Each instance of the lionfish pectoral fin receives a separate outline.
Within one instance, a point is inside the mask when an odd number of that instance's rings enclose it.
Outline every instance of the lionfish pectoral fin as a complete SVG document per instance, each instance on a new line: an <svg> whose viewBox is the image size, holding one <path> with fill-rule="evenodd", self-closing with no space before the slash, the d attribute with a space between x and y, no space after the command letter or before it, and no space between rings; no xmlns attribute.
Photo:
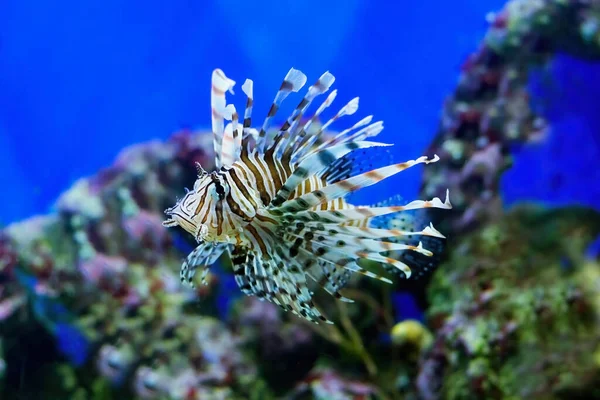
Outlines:
<svg viewBox="0 0 600 400"><path fill-rule="evenodd" d="M232 261L235 279L242 292L249 295L255 296L264 301L268 301L277 305L281 308L315 323L323 322L333 323L322 314L313 303L313 293L308 287L305 274L297 258L289 256L289 250L284 246L274 245L273 252L266 257L262 257L256 253L241 247L234 247L232 253Z"/></svg>
<svg viewBox="0 0 600 400"><path fill-rule="evenodd" d="M180 278L182 282L192 287L193 287L193 279L197 269L202 268L201 284L206 285L207 283L206 277L209 271L209 267L216 262L219 257L227 250L228 244L223 243L213 244L215 243L204 242L198 246L187 256L180 269Z"/></svg>
<svg viewBox="0 0 600 400"><path fill-rule="evenodd" d="M432 225L434 224L430 222L429 226L423 229L424 234L428 236L437 237L442 239L446 239L447 238Z"/></svg>
<svg viewBox="0 0 600 400"><path fill-rule="evenodd" d="M405 206L365 207L330 209L316 211L318 206L346 196L350 193L378 182L417 164L436 162L439 158L435 156L431 159L424 157L372 170L327 185L295 198L284 201L279 205L275 201L269 209L285 221L298 221L285 228L284 239L294 260L300 262L300 270L312 278L324 289L338 299L343 297L339 292L348 278L342 273L356 273L391 284L391 280L366 269L357 264L361 259L391 266L408 278L412 273L410 266L400 260L381 254L393 251L417 253L425 257L432 257L433 253L423 246L423 241L404 243L403 235L410 238L413 233L396 230L366 232L359 227L374 217L407 210L432 207L443 208L452 207L447 199L443 204L440 199L412 202ZM434 228L430 227L416 234L435 236L439 234ZM327 156L315 160L327 165ZM355 227L347 226L357 222ZM395 240L381 240L389 237ZM315 168L312 164L306 168Z"/></svg>
<svg viewBox="0 0 600 400"><path fill-rule="evenodd" d="M337 266L319 259L317 262L312 261L313 265L307 272L308 276L330 295L343 302L350 303L354 303L354 300L343 296L340 292L349 280L351 276L351 272L345 268L341 268Z"/></svg>
<svg viewBox="0 0 600 400"><path fill-rule="evenodd" d="M286 242L293 243L294 248L308 258L313 257L319 260L384 282L391 283L389 279L362 268L357 262L362 259L390 266L399 271L407 278L413 274L411 267L399 258L394 258L381 253L393 252L418 254L406 259L410 261L419 260L416 265L419 269L426 259L431 259L434 255L435 246L431 249L425 246L438 239L440 234L431 226L420 231L384 230L371 230L357 226L349 226L356 222L362 223L378 216L409 210L433 207L447 209L452 207L447 199L444 203L438 198L428 201L415 201L403 206L367 207L314 211L306 209L343 195L353 188L372 184L391 173L409 166L410 162L403 165L399 164L381 169L376 173L353 177L284 203L277 211L284 211L282 219L299 221L285 229ZM412 236L421 235L418 241L413 241ZM428 162L427 158L421 158L420 162Z"/></svg>

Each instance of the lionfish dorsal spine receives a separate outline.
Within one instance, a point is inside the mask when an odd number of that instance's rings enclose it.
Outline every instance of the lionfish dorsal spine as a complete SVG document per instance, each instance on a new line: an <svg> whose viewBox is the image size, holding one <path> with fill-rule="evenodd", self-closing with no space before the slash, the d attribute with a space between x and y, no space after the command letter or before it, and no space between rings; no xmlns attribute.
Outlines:
<svg viewBox="0 0 600 400"><path fill-rule="evenodd" d="M290 93L299 91L306 83L307 77L301 71L291 68L284 79L278 91L265 119L259 132L257 143L257 149L263 153L266 149L267 145L266 140L267 131L270 125L271 120L275 117L282 103Z"/></svg>
<svg viewBox="0 0 600 400"><path fill-rule="evenodd" d="M286 136L285 140L281 141L275 151L276 154L281 155L284 153L291 153L292 146L299 135L297 135L301 120L306 111L316 97L327 92L335 80L335 77L327 71L319 77L315 84L311 85L303 98L299 103L293 112L284 124L280 130L280 133Z"/></svg>

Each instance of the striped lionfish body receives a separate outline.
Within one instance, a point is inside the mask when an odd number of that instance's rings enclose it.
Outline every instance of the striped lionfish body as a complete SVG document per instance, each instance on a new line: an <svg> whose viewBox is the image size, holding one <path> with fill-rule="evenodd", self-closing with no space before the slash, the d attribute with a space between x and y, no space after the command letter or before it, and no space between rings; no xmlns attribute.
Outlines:
<svg viewBox="0 0 600 400"><path fill-rule="evenodd" d="M351 154L354 150L389 145L366 140L376 135L384 128L381 121L372 124L370 115L333 137L322 138L322 133L338 118L355 113L358 107L358 98L353 99L318 129L312 126L324 110L332 104L337 92L332 90L310 119L303 119L306 110L317 96L327 93L335 78L327 71L309 89L292 114L274 136L268 126L289 93L299 91L306 82L306 75L292 68L287 74L260 130L252 129L253 83L249 79L241 86L248 100L242 122L233 104L226 104L225 94L236 84L219 69L213 71L211 101L216 171L208 173L199 166L198 176L193 188L173 207L165 211L170 218L163 223L167 227L180 226L195 237L199 245L186 259L181 268L181 280L191 284L196 269L201 268L203 282L210 266L225 252L232 260L236 281L244 293L268 300L313 322L328 321L312 303L313 292L309 287L313 282L342 301L351 301L338 293L353 272L391 283L388 279L365 269L358 264L361 259L370 260L401 271L408 278L411 274L411 266L399 259L383 255L391 251L414 252L426 257L434 255L422 243L408 240L415 237L445 238L430 225L421 230L383 229L372 225L373 218L402 211L426 208L451 208L448 198L443 203L438 197L428 201L417 200L403 206L384 205L372 207L349 205L344 198L356 190L369 186L417 164L434 162L439 159L423 157L354 175Z"/></svg>

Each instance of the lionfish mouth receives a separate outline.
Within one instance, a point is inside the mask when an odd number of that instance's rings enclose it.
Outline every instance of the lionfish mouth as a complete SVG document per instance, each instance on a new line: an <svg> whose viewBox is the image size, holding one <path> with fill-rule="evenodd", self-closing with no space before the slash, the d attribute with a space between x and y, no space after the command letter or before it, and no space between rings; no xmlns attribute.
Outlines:
<svg viewBox="0 0 600 400"><path fill-rule="evenodd" d="M162 222L162 225L165 227L174 227L179 225L177 221L175 219L171 218L168 219ZM167 209L163 212L168 216L171 217L173 213L173 211L175 207L172 207Z"/></svg>

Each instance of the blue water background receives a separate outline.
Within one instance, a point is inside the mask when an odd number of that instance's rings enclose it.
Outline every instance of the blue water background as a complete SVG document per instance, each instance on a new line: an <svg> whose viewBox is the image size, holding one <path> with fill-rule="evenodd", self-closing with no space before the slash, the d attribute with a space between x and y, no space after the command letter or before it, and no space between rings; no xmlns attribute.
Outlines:
<svg viewBox="0 0 600 400"><path fill-rule="evenodd" d="M378 0L289 1L175 0L170 2L98 0L85 1L5 0L0 2L0 181L4 192L0 214L0 222L6 223L48 210L57 196L79 178L110 164L120 149L131 144L157 138L165 139L182 127L210 127L209 94L211 71L218 66L238 82L239 108L244 104L240 86L247 76L255 81L255 119L261 122L286 71L293 66L306 72L311 82L327 69L336 75L339 92L336 109L355 96L361 96L360 118L371 113L387 122L381 139L396 143L394 158L411 159L420 155L434 134L444 97L453 90L462 60L475 49L486 29L485 14L503 5L501 0L409 3ZM419 175L415 171L379 188L378 201L394 193L400 183L403 196L410 198L417 190Z"/></svg>
<svg viewBox="0 0 600 400"><path fill-rule="evenodd" d="M0 223L6 223L48 210L57 196L79 178L110 164L119 150L128 145L156 138L164 139L182 127L209 127L209 90L211 70L219 66L240 85L247 76L255 81L255 120L261 121L283 76L291 66L304 70L312 82L326 69L337 75L338 107L354 96L361 96L360 117L373 113L387 123L381 139L395 144L394 159L411 159L422 154L435 132L442 103L455 86L461 63L477 46L486 29L485 14L502 6L503 0L434 1L423 3L392 2L380 0L284 1L245 2L229 0L187 1L51 1L3 0L0 4L0 178L4 193L0 215ZM540 146L525 149L503 183L508 204L520 199L543 200L559 204L577 201L595 205L599 194L597 161L600 154L596 92L600 88L599 67L563 57L550 71L557 79L556 87L543 89L555 124L550 140ZM379 201L396 192L409 199L417 193L419 171L410 171L378 186L375 200L371 191L363 202Z"/></svg>

